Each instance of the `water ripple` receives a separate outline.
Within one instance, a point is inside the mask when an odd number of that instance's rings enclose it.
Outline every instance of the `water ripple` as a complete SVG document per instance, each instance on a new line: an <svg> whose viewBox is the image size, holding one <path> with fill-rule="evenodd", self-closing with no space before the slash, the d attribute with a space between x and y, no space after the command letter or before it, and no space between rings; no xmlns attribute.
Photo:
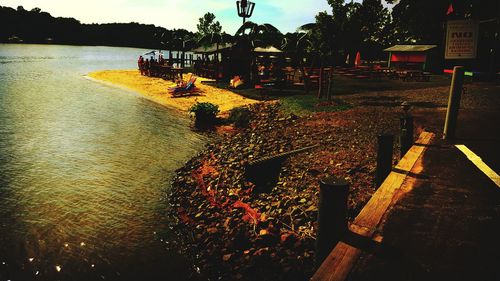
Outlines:
<svg viewBox="0 0 500 281"><path fill-rule="evenodd" d="M7 265L0 265L0 276L28 280L40 277L44 279L85 280L100 279L101 275L112 279L118 277L117 272L166 273L176 266L176 258L162 250L153 233L165 226L157 218L165 207L161 201L173 171L200 149L204 142L204 138L190 131L188 119L130 93L85 80L81 75L97 68L134 68L135 56L145 50L122 48L16 45L3 45L0 49L0 262L5 261ZM153 269L139 261L146 255L159 265ZM173 264L169 270L160 264ZM137 269L130 264L142 264Z"/></svg>

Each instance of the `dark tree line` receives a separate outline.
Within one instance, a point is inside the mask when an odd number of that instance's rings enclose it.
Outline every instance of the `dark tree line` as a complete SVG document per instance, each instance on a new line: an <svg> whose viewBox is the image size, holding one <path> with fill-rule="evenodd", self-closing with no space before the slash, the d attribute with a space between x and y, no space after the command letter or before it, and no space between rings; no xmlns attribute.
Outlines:
<svg viewBox="0 0 500 281"><path fill-rule="evenodd" d="M170 30L160 27L136 23L84 24L72 18L55 18L37 8L27 11L21 6L16 9L0 6L0 42L7 42L12 36L17 36L27 43L40 43L49 42L62 44L124 46L176 50L188 50L201 44L230 42L243 40L257 46L266 46L273 45L284 50L298 62L306 58L306 64L343 64L348 54L352 64L357 52L361 52L363 59L368 60L386 59L383 49L395 44L434 44L443 47L446 21L452 19L472 19L480 22L480 42L478 52L485 62L498 55L500 0L387 0L386 2L396 4L391 11L384 7L381 0L363 0L362 3L342 0L326 0L331 7L331 11L322 12L316 15L316 21L299 27L296 32L284 34L269 24L250 23L243 27L232 37L222 32L222 28L212 13L206 13L199 21L197 34L183 29ZM450 4L453 4L453 13L447 13ZM239 31L247 29L248 33Z"/></svg>
<svg viewBox="0 0 500 281"><path fill-rule="evenodd" d="M433 44L443 47L446 21L456 19L470 19L480 21L480 43L478 52L487 52L491 49L498 50L498 40L500 1L496 0L386 0L395 5L391 11L384 7L381 0L364 0L360 3L351 1L339 0L327 0L332 10L319 13L316 17L316 21L302 26L294 33L287 33L285 37L283 48L297 53L297 57L307 57L310 62L314 64L321 62L325 64L343 64L348 54L352 63L356 53L361 52L363 59L371 60L384 59L383 49L395 44ZM451 3L454 12L447 13Z"/></svg>
<svg viewBox="0 0 500 281"><path fill-rule="evenodd" d="M94 45L117 46L131 47L172 49L179 50L189 47L185 45L186 38L194 37L194 33L181 29L170 30L152 25L133 23L83 24L73 18L52 17L49 13L41 11L38 7L29 11L20 6L16 9L0 6L0 42L18 41L21 40L25 43L49 43L80 45Z"/></svg>

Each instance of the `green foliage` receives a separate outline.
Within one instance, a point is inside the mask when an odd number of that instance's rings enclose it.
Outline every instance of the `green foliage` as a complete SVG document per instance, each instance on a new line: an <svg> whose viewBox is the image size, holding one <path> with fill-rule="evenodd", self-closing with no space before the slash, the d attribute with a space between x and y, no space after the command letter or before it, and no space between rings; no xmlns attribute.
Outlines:
<svg viewBox="0 0 500 281"><path fill-rule="evenodd" d="M217 113L219 113L219 106L208 102L203 102L201 103L197 102L197 103L191 106L189 110L190 113L194 113L195 117L195 123L199 125L210 125L214 123L216 118Z"/></svg>
<svg viewBox="0 0 500 281"><path fill-rule="evenodd" d="M218 105L213 104L208 102L203 102L201 103L197 102L197 103L193 105L189 108L189 112L197 114L199 113L203 113L209 115L213 115L215 116L218 112L219 114L219 109Z"/></svg>
<svg viewBox="0 0 500 281"><path fill-rule="evenodd" d="M252 115L251 111L247 108L243 107L239 107L232 109L230 112L229 118L228 118L230 122L235 124L236 127L241 127L239 128L248 127L249 124L251 120Z"/></svg>
<svg viewBox="0 0 500 281"><path fill-rule="evenodd" d="M253 48L258 47L278 46L281 44L283 36L281 32L274 26L268 23L260 24L255 23L251 21L247 21L237 30L235 35L238 39L240 43L244 42Z"/></svg>
<svg viewBox="0 0 500 281"><path fill-rule="evenodd" d="M215 16L213 13L207 12L203 17L199 18L199 24L197 24L198 33L197 31L197 33L198 39L208 35L215 34L220 34L222 30L222 28L219 22L220 21L215 21Z"/></svg>
<svg viewBox="0 0 500 281"><path fill-rule="evenodd" d="M184 29L168 30L164 28L155 26L136 23L82 24L77 20L73 18L52 17L49 13L41 11L38 7L28 11L21 6L16 9L0 6L0 42L6 42L10 36L16 36L22 39L26 43L44 43L49 37L53 43L60 44L91 45L118 46L148 48L171 48L179 46L183 46L182 42L173 41L176 38L192 38L194 34Z"/></svg>
<svg viewBox="0 0 500 281"><path fill-rule="evenodd" d="M382 49L387 46L388 42L383 41L388 38L391 31L383 28L388 24L390 17L388 10L384 8L380 0L365 0L361 3L352 2L348 3L338 0L330 0L329 3L332 7L332 16L322 12L316 16L316 20L319 44L315 44L323 55L329 56L333 56L336 62L343 62L348 53L353 59L357 51L361 51L364 58L371 59L375 58L381 55Z"/></svg>
<svg viewBox="0 0 500 281"><path fill-rule="evenodd" d="M498 18L498 12L500 9L500 1L496 0L436 0L421 0L417 1L411 0L389 0L388 3L395 3L392 13L394 28L398 35L396 39L400 42L431 43L440 43L443 38L445 21L451 19L465 19L486 20ZM445 15L450 4L452 3L454 12L450 15Z"/></svg>

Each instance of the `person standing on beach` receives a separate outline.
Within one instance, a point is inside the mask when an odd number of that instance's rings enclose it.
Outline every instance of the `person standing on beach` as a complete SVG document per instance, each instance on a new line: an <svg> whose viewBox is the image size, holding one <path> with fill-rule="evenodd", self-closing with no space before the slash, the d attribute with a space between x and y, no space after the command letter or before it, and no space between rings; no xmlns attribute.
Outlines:
<svg viewBox="0 0 500 281"><path fill-rule="evenodd" d="M143 64L143 66L144 72L146 76L149 76L150 63L148 59L146 59L146 60Z"/></svg>
<svg viewBox="0 0 500 281"><path fill-rule="evenodd" d="M138 67L141 74L142 75L144 75L144 60L142 56L140 56L138 60Z"/></svg>

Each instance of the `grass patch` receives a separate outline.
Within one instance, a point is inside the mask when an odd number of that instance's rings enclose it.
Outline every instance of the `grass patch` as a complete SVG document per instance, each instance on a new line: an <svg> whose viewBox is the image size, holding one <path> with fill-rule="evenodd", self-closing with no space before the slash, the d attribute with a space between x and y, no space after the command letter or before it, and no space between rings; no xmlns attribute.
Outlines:
<svg viewBox="0 0 500 281"><path fill-rule="evenodd" d="M309 114L313 112L326 112L341 111L346 110L352 108L352 106L339 99L335 99L332 103L327 103L321 100L318 100L315 96L311 95L297 95L295 96L289 96L281 98L280 99L282 103L283 109L286 112L301 116Z"/></svg>

